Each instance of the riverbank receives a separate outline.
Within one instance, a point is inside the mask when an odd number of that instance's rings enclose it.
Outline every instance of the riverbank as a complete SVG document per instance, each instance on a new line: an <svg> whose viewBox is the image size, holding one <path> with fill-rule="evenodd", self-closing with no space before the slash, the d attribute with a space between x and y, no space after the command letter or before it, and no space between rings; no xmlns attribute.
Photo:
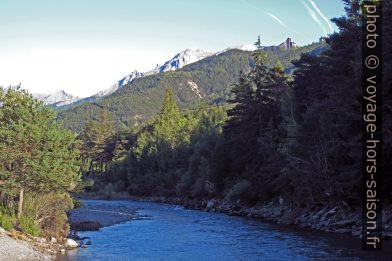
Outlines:
<svg viewBox="0 0 392 261"><path fill-rule="evenodd" d="M137 209L138 214L151 217L147 220L134 220L103 228L98 231L81 231L77 234L82 238L88 238L91 244L59 256L58 261L130 260L213 260L218 259L227 261L246 260L327 260L390 261L391 254L391 242L384 242L385 251L378 253L361 251L361 240L345 234L331 233L323 233L308 229L300 229L294 226L279 225L257 219L232 216L225 214L187 209L176 204L166 204L155 202L151 200L96 200L82 199L84 208L102 209L105 204L105 210L117 212L119 205L131 209Z"/></svg>
<svg viewBox="0 0 392 261"><path fill-rule="evenodd" d="M247 205L240 202L230 202L223 200L214 199L208 200L190 200L179 198L149 198L148 200L166 203L170 203L182 205L187 208L211 212L215 212L226 213L230 215L251 217L260 219L266 221L287 225L296 225L302 228L307 228L320 231L344 234L350 234L355 237L361 237L361 227L362 219L360 210L351 210L346 206L316 206L308 208L295 208L285 203L282 198L271 201L265 204ZM383 209L383 239L388 240L392 239L392 214L391 207Z"/></svg>
<svg viewBox="0 0 392 261"><path fill-rule="evenodd" d="M336 206L318 206L299 208L292 207L281 198L276 199L264 204L249 205L239 201L235 202L231 202L219 199L190 199L175 197L139 197L129 196L125 194L119 194L117 195L112 195L111 199L135 200L139 201L156 202L181 205L186 208L210 212L217 212L237 216L251 217L270 222L287 225L295 225L301 228L307 228L325 232L330 232L344 234L350 234L355 237L361 237L361 228L362 218L360 209L351 209L344 204ZM383 219L383 240L392 240L392 206L384 206L382 221ZM109 199L106 197L91 195L84 195L82 197L98 199Z"/></svg>
<svg viewBox="0 0 392 261"><path fill-rule="evenodd" d="M53 239L48 242L45 238L35 237L29 235L25 235L21 233L14 230L10 232L5 231L4 229L0 227L0 261L21 260L54 260L58 254L65 253L66 246L57 242L57 240Z"/></svg>
<svg viewBox="0 0 392 261"><path fill-rule="evenodd" d="M114 204L115 203L109 205L103 202L98 205L96 204L92 205L91 202L84 202L82 207L69 211L69 222L71 226L71 230L77 231L90 230L97 230L101 227L109 226L131 220L137 217L136 209L128 207L124 205Z"/></svg>

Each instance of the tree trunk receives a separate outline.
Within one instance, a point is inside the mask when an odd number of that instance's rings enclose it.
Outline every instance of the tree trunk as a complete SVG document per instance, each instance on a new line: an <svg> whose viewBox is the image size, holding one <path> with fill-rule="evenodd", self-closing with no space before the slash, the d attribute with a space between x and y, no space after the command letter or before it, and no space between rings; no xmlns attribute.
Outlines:
<svg viewBox="0 0 392 261"><path fill-rule="evenodd" d="M24 194L24 190L22 187L19 193L18 211L17 215L18 219L20 219L23 211L23 204Z"/></svg>

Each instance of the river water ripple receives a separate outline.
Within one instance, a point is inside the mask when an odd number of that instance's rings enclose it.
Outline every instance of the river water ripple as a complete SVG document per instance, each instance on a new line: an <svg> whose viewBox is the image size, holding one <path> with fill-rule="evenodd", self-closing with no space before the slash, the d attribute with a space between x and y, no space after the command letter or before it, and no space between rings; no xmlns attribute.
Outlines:
<svg viewBox="0 0 392 261"><path fill-rule="evenodd" d="M229 216L224 214L205 212L185 209L179 206L159 203L128 201L110 201L88 200L86 205L93 206L112 205L138 209L138 214L152 217L147 219L133 220L103 228L99 231L87 232L79 232L80 236L91 238L92 245L69 252L66 256L60 257L59 260L95 261L120 260L140 261L153 260L207 260L231 261L246 260L340 260L392 260L392 252L377 254L360 251L360 240L348 236L317 232L263 222L249 218ZM390 245L383 248L391 249Z"/></svg>

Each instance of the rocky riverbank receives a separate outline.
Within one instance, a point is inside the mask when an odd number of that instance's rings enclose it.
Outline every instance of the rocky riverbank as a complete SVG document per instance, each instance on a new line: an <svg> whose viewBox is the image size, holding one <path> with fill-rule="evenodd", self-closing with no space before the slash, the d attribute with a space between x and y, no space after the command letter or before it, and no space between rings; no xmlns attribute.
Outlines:
<svg viewBox="0 0 392 261"><path fill-rule="evenodd" d="M308 208L295 208L285 203L282 198L277 199L265 204L249 205L239 202L230 202L223 200L214 199L206 200L192 200L181 198L150 197L146 198L131 197L135 200L150 201L182 205L186 208L212 212L226 213L230 215L252 217L275 223L289 225L296 225L302 228L314 229L320 231L331 232L345 234L350 234L355 237L361 237L361 210L352 210L343 204L340 206L316 206ZM383 240L392 240L392 206L384 206L383 215Z"/></svg>
<svg viewBox="0 0 392 261"><path fill-rule="evenodd" d="M355 237L361 237L361 225L362 221L360 209L351 209L348 205L343 203L335 206L317 206L300 208L294 207L287 203L283 198L279 198L269 201L268 203L251 205L239 201L235 202L219 199L190 199L179 197L138 197L123 194L113 195L109 198L107 196L103 197L93 194L83 195L82 198L99 199L104 199L108 200L113 199L127 200L146 201L174 204L180 205L186 208L210 212L226 213L230 215L251 217L280 224L289 225L295 225L303 228L307 228L327 232L346 234L350 234ZM383 240L392 240L392 205L383 205Z"/></svg>
<svg viewBox="0 0 392 261"><path fill-rule="evenodd" d="M68 239L60 240L63 242L58 242L58 240L54 238L47 240L46 238L36 237L30 235L26 235L19 232L15 230L11 230L10 232L5 231L4 229L0 227L0 261L21 260L25 261L28 260L54 260L58 254L65 253L67 249L73 248L77 245L70 245L73 240Z"/></svg>

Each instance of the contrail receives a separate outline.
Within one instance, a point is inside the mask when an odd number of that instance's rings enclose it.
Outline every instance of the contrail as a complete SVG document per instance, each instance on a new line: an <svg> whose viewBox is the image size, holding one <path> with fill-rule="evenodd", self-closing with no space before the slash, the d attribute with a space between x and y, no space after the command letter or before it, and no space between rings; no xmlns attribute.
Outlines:
<svg viewBox="0 0 392 261"><path fill-rule="evenodd" d="M308 1L313 7L322 18L323 20L324 18L324 22L325 20L332 34L334 30L333 29L332 25L330 21L322 11L321 11L313 0L308 0Z"/></svg>
<svg viewBox="0 0 392 261"><path fill-rule="evenodd" d="M268 12L267 13L268 15L279 23L279 24L288 29L288 27L284 22L274 15Z"/></svg>
<svg viewBox="0 0 392 261"><path fill-rule="evenodd" d="M327 34L327 32L325 28L319 19L314 11L302 0L301 1L301 2L304 6L306 9L308 13L316 23L317 23L324 33L325 37Z"/></svg>
<svg viewBox="0 0 392 261"><path fill-rule="evenodd" d="M309 41L310 41L310 38L301 33L290 28L286 25L283 21L273 14L268 12L266 12L268 16L269 16L279 23L281 26L294 33L303 37Z"/></svg>

